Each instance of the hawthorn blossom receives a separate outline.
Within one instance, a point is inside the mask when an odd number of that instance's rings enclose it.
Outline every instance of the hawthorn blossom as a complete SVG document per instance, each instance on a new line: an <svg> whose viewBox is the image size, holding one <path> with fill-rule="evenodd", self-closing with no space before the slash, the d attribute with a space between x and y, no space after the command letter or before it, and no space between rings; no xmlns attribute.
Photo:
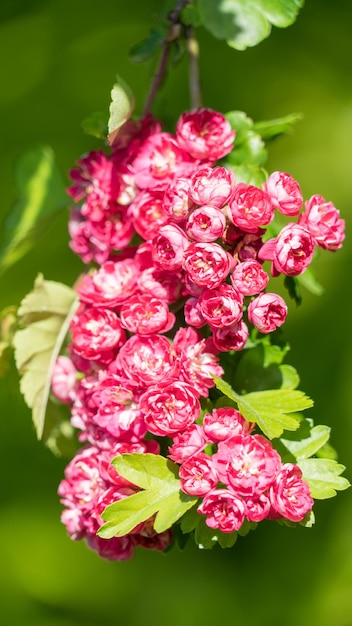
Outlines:
<svg viewBox="0 0 352 626"><path fill-rule="evenodd" d="M243 296L235 289L230 285L223 283L216 289L205 289L199 299L198 305L203 316L210 326L216 328L223 328L238 323L242 316Z"/></svg>
<svg viewBox="0 0 352 626"><path fill-rule="evenodd" d="M152 254L153 260L157 266L168 271L177 271L181 270L185 252L191 243L184 232L178 225L169 224L161 227L152 242Z"/></svg>
<svg viewBox="0 0 352 626"><path fill-rule="evenodd" d="M252 185L248 185L244 183L238 183L235 187L229 206L228 213L228 217L233 224L244 231L255 233L260 226L268 225L274 219L274 209L271 202L270 196L264 191Z"/></svg>
<svg viewBox="0 0 352 626"><path fill-rule="evenodd" d="M247 422L240 412L231 407L222 407L217 409L213 409L212 413L204 413L203 424L204 433L210 441L215 442L223 441L237 435L246 434L250 433L253 428L253 424Z"/></svg>
<svg viewBox="0 0 352 626"><path fill-rule="evenodd" d="M113 350L122 345L126 338L119 319L117 315L112 311L108 309L102 309L95 307L89 307L84 310L78 310L71 323L70 330L72 337L72 346L75 352L84 358L89 360L106 361L111 361L114 356Z"/></svg>
<svg viewBox="0 0 352 626"><path fill-rule="evenodd" d="M205 205L220 209L226 205L231 198L235 185L235 179L232 171L222 167L216 167L212 168L203 166L196 171L191 178L190 182L189 195L195 204L203 206Z"/></svg>
<svg viewBox="0 0 352 626"><path fill-rule="evenodd" d="M181 490L189 495L198 496L202 496L206 494L215 487L217 486L219 479L211 457L204 453L201 452L194 455L181 464L179 471L180 483Z"/></svg>
<svg viewBox="0 0 352 626"><path fill-rule="evenodd" d="M231 275L231 282L235 289L236 289L245 296L252 296L258 294L265 289L269 281L269 275L263 270L261 265L258 261L251 259L237 264Z"/></svg>
<svg viewBox="0 0 352 626"><path fill-rule="evenodd" d="M112 367L119 369L124 373L126 377L145 387L170 379L176 376L178 371L178 364L176 360L176 355L168 339L161 335L154 334L144 336L134 335L127 340L120 350Z"/></svg>
<svg viewBox="0 0 352 626"><path fill-rule="evenodd" d="M174 222L182 222L188 217L190 210L195 206L189 195L190 179L185 177L178 177L168 186L163 196L163 208L168 217Z"/></svg>
<svg viewBox="0 0 352 626"><path fill-rule="evenodd" d="M249 335L249 331L247 326L243 320L240 321L230 325L231 326L227 326L216 328L212 327L212 339L215 346L219 351L228 352L232 350L241 351L246 345Z"/></svg>
<svg viewBox="0 0 352 626"><path fill-rule="evenodd" d="M269 194L273 207L286 216L294 216L298 215L303 205L303 198L300 186L297 181L288 174L280 171L274 171L269 177L263 187L265 191Z"/></svg>
<svg viewBox="0 0 352 626"><path fill-rule="evenodd" d="M282 229L277 238L268 240L262 247L259 252L259 258L262 260L272 260L271 272L274 277L282 273L289 276L295 276L303 273L312 260L314 251L314 241L309 231L300 224L293 223L289 223Z"/></svg>
<svg viewBox="0 0 352 626"><path fill-rule="evenodd" d="M207 441L202 427L197 424L193 424L186 429L174 435L173 440L173 444L169 448L169 452L168 457L176 463L182 463L191 457L203 451L207 443Z"/></svg>
<svg viewBox="0 0 352 626"><path fill-rule="evenodd" d="M88 274L84 276L77 290L79 296L82 302L89 304L94 307L103 308L115 308L122 304L127 298L134 293L139 273L138 264L132 259L126 259L116 262L108 261L92 274Z"/></svg>
<svg viewBox="0 0 352 626"><path fill-rule="evenodd" d="M234 493L227 489L214 489L206 494L201 504L197 510L200 513L206 515L206 524L211 528L218 529L225 533L230 533L239 530L244 520L246 511L246 506L244 500Z"/></svg>
<svg viewBox="0 0 352 626"><path fill-rule="evenodd" d="M156 435L163 436L172 436L176 433L180 433L187 428L197 420L200 414L200 404L198 399L199 395L196 391L190 384L180 381L172 381L169 383L149 387L139 400L139 407L144 417L145 424L150 432Z"/></svg>
<svg viewBox="0 0 352 626"><path fill-rule="evenodd" d="M147 240L151 239L158 234L160 227L168 222L168 216L164 209L163 200L163 195L159 192L155 192L145 190L145 191L139 193L131 208L133 215L133 221L134 227L137 232L143 239Z"/></svg>
<svg viewBox="0 0 352 626"><path fill-rule="evenodd" d="M122 306L120 312L120 316L122 327L126 328L129 332L141 335L148 335L158 333L165 333L171 329L175 322L175 315L170 312L166 302L155 297L145 294L131 296Z"/></svg>
<svg viewBox="0 0 352 626"><path fill-rule="evenodd" d="M200 109L182 114L179 119L176 126L176 134L178 145L196 159L214 162L228 154L232 150L236 132L232 130L229 123L222 114L208 108L200 108Z"/></svg>
<svg viewBox="0 0 352 626"><path fill-rule="evenodd" d="M298 522L302 520L306 514L310 511L314 503L311 497L308 484L302 478L302 470L297 466L291 463L287 463L282 465L269 490L270 501L274 510L284 517L292 521Z"/></svg>
<svg viewBox="0 0 352 626"><path fill-rule="evenodd" d="M282 325L285 322L287 314L287 306L284 300L278 294L272 293L263 293L250 302L248 308L248 320L262 333L268 333L272 332Z"/></svg>
<svg viewBox="0 0 352 626"><path fill-rule="evenodd" d="M309 231L315 243L324 249L335 251L341 247L345 237L345 221L340 218L340 214L332 202L326 202L324 198L320 195L313 195L305 204L305 211L300 215L299 223Z"/></svg>
<svg viewBox="0 0 352 626"><path fill-rule="evenodd" d="M61 354L56 360L53 368L51 382L51 388L54 395L61 403L71 403L75 396L75 389L77 385L77 378L78 372L70 358Z"/></svg>
<svg viewBox="0 0 352 626"><path fill-rule="evenodd" d="M191 214L190 214L185 227L186 232L188 236L198 242L213 242L222 237L225 231L226 225L226 219L223 213L218 209L211 206L202 206L194 210Z"/></svg>
<svg viewBox="0 0 352 626"><path fill-rule="evenodd" d="M226 278L232 267L233 261L231 255L218 244L214 243L202 243L197 242L189 244L183 255L182 267L187 274L190 280L199 286L211 288L218 287Z"/></svg>
<svg viewBox="0 0 352 626"><path fill-rule="evenodd" d="M189 155L169 133L162 132L150 136L144 143L132 164L134 175L136 185L141 189L165 190L168 186L175 178L192 171L192 160Z"/></svg>

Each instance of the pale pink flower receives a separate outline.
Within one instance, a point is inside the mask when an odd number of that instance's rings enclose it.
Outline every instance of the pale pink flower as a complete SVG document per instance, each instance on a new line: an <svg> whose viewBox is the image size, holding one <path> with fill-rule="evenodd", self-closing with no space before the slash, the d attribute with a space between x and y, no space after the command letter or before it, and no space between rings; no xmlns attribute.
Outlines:
<svg viewBox="0 0 352 626"><path fill-rule="evenodd" d="M163 269L169 271L178 271L182 268L182 264L185 251L191 243L184 232L178 225L169 224L161 227L158 233L152 243L152 253L154 262Z"/></svg>
<svg viewBox="0 0 352 626"><path fill-rule="evenodd" d="M137 196L131 207L133 214L133 220L134 228L141 237L146 240L150 240L158 234L160 227L167 223L169 218L163 207L163 197L161 193L154 191L142 191Z"/></svg>
<svg viewBox="0 0 352 626"><path fill-rule="evenodd" d="M217 453L213 455L219 476L221 481L232 489L239 495L249 497L258 496L266 490L273 482L281 466L281 459L279 455L266 438L260 435L240 434L233 437L225 441L219 443Z"/></svg>
<svg viewBox="0 0 352 626"><path fill-rule="evenodd" d="M165 333L171 329L175 322L175 315L170 312L166 302L148 294L138 294L130 297L122 306L120 312L120 316L122 327L127 329L129 332L141 335L148 335L158 333Z"/></svg>
<svg viewBox="0 0 352 626"><path fill-rule="evenodd" d="M215 489L206 494L197 511L202 514L206 515L206 523L210 528L217 529L225 533L230 533L236 531L241 527L245 517L246 508L244 500L232 492L226 489Z"/></svg>
<svg viewBox="0 0 352 626"><path fill-rule="evenodd" d="M246 261L237 264L231 275L231 281L233 286L241 293L245 296L250 296L258 294L265 289L269 281L269 276L263 269L260 263L254 259Z"/></svg>
<svg viewBox="0 0 352 626"><path fill-rule="evenodd" d="M340 218L340 213L331 202L326 202L324 198L320 195L313 195L305 204L306 209L300 217L299 224L308 229L316 244L323 248L331 251L335 251L341 247L345 237L345 221Z"/></svg>
<svg viewBox="0 0 352 626"><path fill-rule="evenodd" d="M173 222L181 222L187 219L190 211L193 207L193 203L189 196L190 178L180 177L174 180L168 187L165 192L163 198L163 207L165 212Z"/></svg>
<svg viewBox="0 0 352 626"><path fill-rule="evenodd" d="M232 350L240 351L245 347L249 334L248 328L244 321L240 320L239 322L222 328L212 328L212 339L217 349L223 352L228 352Z"/></svg>
<svg viewBox="0 0 352 626"><path fill-rule="evenodd" d="M182 114L177 123L176 130L176 135L178 143L182 149L186 151L196 159L205 160L214 162L223 157L232 150L235 134L229 123L222 114L208 108L201 108L194 111Z"/></svg>
<svg viewBox="0 0 352 626"><path fill-rule="evenodd" d="M74 399L75 395L75 389L77 385L77 376L78 372L70 358L66 356L60 355L56 360L52 373L51 386L53 395L62 403L71 403Z"/></svg>
<svg viewBox="0 0 352 626"><path fill-rule="evenodd" d="M286 216L294 216L298 215L303 205L303 198L300 186L297 181L288 174L280 171L274 171L269 177L262 187L270 196L273 207Z"/></svg>
<svg viewBox="0 0 352 626"><path fill-rule="evenodd" d="M274 209L271 203L270 196L264 191L252 185L248 185L244 183L239 183L236 186L229 204L228 213L228 217L233 224L243 230L250 233L255 233L259 227L270 224L274 217Z"/></svg>
<svg viewBox="0 0 352 626"><path fill-rule="evenodd" d="M219 209L225 206L231 197L235 186L235 179L232 171L222 167L202 167L193 174L190 185L189 194L194 203L201 206L206 205L214 207Z"/></svg>
<svg viewBox="0 0 352 626"><path fill-rule="evenodd" d="M126 337L118 317L114 312L108 309L102 309L95 307L90 307L83 310L79 309L73 318L70 327L70 331L72 335L72 345L75 352L84 358L89 360L106 362L112 360L114 356L113 350L122 345L126 339Z"/></svg>
<svg viewBox="0 0 352 626"><path fill-rule="evenodd" d="M298 466L290 463L282 464L282 466L269 490L270 500L273 508L282 516L292 521L297 522L301 521L304 517L311 509L314 503L310 493L309 486L302 478L302 471Z"/></svg>
<svg viewBox="0 0 352 626"><path fill-rule="evenodd" d="M137 263L130 258L115 262L109 261L103 264L101 268L90 274L85 275L77 290L79 296L82 301L96 307L103 308L115 308L122 304L135 290L139 271Z"/></svg>
<svg viewBox="0 0 352 626"><path fill-rule="evenodd" d="M216 442L223 441L237 435L250 433L253 428L253 424L247 422L240 412L231 407L222 407L217 409L213 409L212 413L205 413L203 420L203 426L204 432L211 442Z"/></svg>
<svg viewBox="0 0 352 626"><path fill-rule="evenodd" d="M268 517L271 509L271 503L269 497L265 493L261 493L258 497L252 498L253 497L245 498L246 508L246 516L249 522L259 522Z"/></svg>
<svg viewBox="0 0 352 626"><path fill-rule="evenodd" d="M190 214L185 227L187 235L191 238L198 242L213 242L222 237L226 227L226 219L223 213L218 209L211 206L204 206L197 208Z"/></svg>
<svg viewBox="0 0 352 626"><path fill-rule="evenodd" d="M179 470L180 484L182 491L189 495L198 496L202 496L208 493L209 491L217 486L219 479L211 458L211 457L204 453L200 452L187 459L181 466Z"/></svg>
<svg viewBox="0 0 352 626"><path fill-rule="evenodd" d="M200 243L196 242L189 245L185 251L183 257L182 267L188 275L189 279L197 285L203 287L207 287L210 289L217 287L224 281L232 268L233 260L230 254L218 244L214 243Z"/></svg>
<svg viewBox="0 0 352 626"><path fill-rule="evenodd" d="M272 266L271 270L273 277L282 273L289 276L295 276L303 273L312 260L314 251L314 242L312 236L306 228L299 224L293 223L289 223L282 229L277 238L268 240L262 247L259 252L259 258L262 260L272 260Z"/></svg>
<svg viewBox="0 0 352 626"><path fill-rule="evenodd" d="M146 140L132 164L136 185L142 189L146 189L165 190L175 177L178 177L188 173L194 167L188 153L182 150L176 140L168 133L162 132L153 135Z"/></svg>
<svg viewBox="0 0 352 626"><path fill-rule="evenodd" d="M131 438L136 437L140 440L146 433L146 428L138 404L138 400L132 390L122 385L112 377L109 376L97 385L92 397L92 401L97 405L98 409L91 420L114 437L119 438Z"/></svg>
<svg viewBox="0 0 352 626"><path fill-rule="evenodd" d="M173 437L173 445L169 447L169 452L168 457L176 463L182 463L194 455L203 451L207 443L202 426L197 424L193 424Z"/></svg>
<svg viewBox="0 0 352 626"><path fill-rule="evenodd" d="M169 380L177 375L178 367L175 353L169 341L165 336L159 335L154 335L142 336L134 335L126 341L119 352L115 362L115 366L124 372L125 376L142 386L146 387L164 381Z"/></svg>
<svg viewBox="0 0 352 626"><path fill-rule="evenodd" d="M277 328L283 325L286 319L288 309L286 304L282 297L274 293L262 293L253 300L250 303L248 307L248 320L262 333L268 333L273 332Z"/></svg>
<svg viewBox="0 0 352 626"><path fill-rule="evenodd" d="M221 328L231 326L239 322L242 316L243 296L235 289L230 285L224 283L215 289L205 289L199 299L199 306L201 313L210 326L217 328Z"/></svg>
<svg viewBox="0 0 352 626"><path fill-rule="evenodd" d="M153 434L161 436L171 436L186 429L197 420L200 414L200 404L198 398L198 394L192 386L182 381L171 381L170 383L149 387L147 391L141 397L139 403L140 410L142 411L147 428Z"/></svg>

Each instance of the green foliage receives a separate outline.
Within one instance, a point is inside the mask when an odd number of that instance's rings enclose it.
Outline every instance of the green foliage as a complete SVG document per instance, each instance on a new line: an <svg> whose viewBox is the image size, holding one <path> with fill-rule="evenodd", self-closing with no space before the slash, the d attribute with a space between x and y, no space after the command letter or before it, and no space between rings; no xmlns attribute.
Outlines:
<svg viewBox="0 0 352 626"><path fill-rule="evenodd" d="M291 276L285 276L284 283L284 285L286 288L290 297L294 300L297 305L300 305L302 302L302 297L301 292L300 285L297 279L297 277Z"/></svg>
<svg viewBox="0 0 352 626"><path fill-rule="evenodd" d="M249 393L244 395L240 395L235 392L228 383L216 377L213 377L217 388L225 395L237 404L239 410L248 421L257 423L262 432L270 439L280 436L284 430L296 430L299 426L300 420L294 414L311 407L314 403L303 392L291 389L276 389Z"/></svg>
<svg viewBox="0 0 352 626"><path fill-rule="evenodd" d="M224 533L217 529L213 529L207 526L205 520L205 516L198 515L199 521L195 530L195 540L200 549L212 549L217 543L223 548L229 548L233 546L237 540L238 534L237 532L229 533Z"/></svg>
<svg viewBox="0 0 352 626"><path fill-rule="evenodd" d="M165 458L158 455L148 454L125 454L114 459L113 464L118 473L135 485L143 489L135 494L109 505L102 514L102 519L107 522L99 529L98 534L104 538L110 538L114 536L121 536L130 532L133 528L156 514L154 528L156 532L161 533L169 528L189 509L194 506L198 498L185 495L180 489L180 483L178 477L178 466Z"/></svg>
<svg viewBox="0 0 352 626"><path fill-rule="evenodd" d="M15 333L13 341L16 365L21 377L20 388L27 405L32 409L32 415L38 438L42 438L44 430L46 411L50 390L52 370L66 335L70 321L77 305L75 291L60 283L45 280L40 274L35 281L34 288L22 301L18 311L18 317L21 328Z"/></svg>
<svg viewBox="0 0 352 626"><path fill-rule="evenodd" d="M296 277L297 282L314 295L320 296L324 293L324 289L321 284L317 280L311 267L308 267L303 273Z"/></svg>
<svg viewBox="0 0 352 626"><path fill-rule="evenodd" d="M345 470L344 466L331 459L315 458L303 459L299 464L303 473L303 477L309 485L312 497L315 499L325 499L335 496L337 490L346 490L350 485L347 479L340 475Z"/></svg>
<svg viewBox="0 0 352 626"><path fill-rule="evenodd" d="M286 433L280 440L281 445L278 449L282 458L283 462L298 462L314 455L328 442L330 435L330 427L322 425L314 426L312 419L303 418L297 431L293 433Z"/></svg>
<svg viewBox="0 0 352 626"><path fill-rule="evenodd" d="M0 273L5 271L22 257L34 246L38 243L38 239L48 226L59 211L66 206L68 201L63 181L55 163L54 154L51 148L47 146L41 146L24 153L18 160L15 172L15 180L18 193L18 201L5 219L3 226L3 233L0 246Z"/></svg>
<svg viewBox="0 0 352 626"><path fill-rule="evenodd" d="M152 29L148 38L142 40L138 42L133 46L131 48L129 52L129 57L132 62L137 63L142 63L151 60L154 56L160 49L161 44L163 40L164 35L160 30Z"/></svg>
<svg viewBox="0 0 352 626"><path fill-rule="evenodd" d="M303 119L303 115L300 113L293 113L283 117L266 121L258 122L253 124L253 130L261 136L264 141L269 141L280 136L284 134L292 134L295 124Z"/></svg>
<svg viewBox="0 0 352 626"><path fill-rule="evenodd" d="M133 94L130 88L123 79L118 76L111 92L111 103L109 109L110 115L108 123L109 141L112 144L121 127L131 116L134 109L134 99Z"/></svg>
<svg viewBox="0 0 352 626"><path fill-rule="evenodd" d="M106 112L95 112L83 120L82 125L83 130L87 134L95 137L99 139L106 139L108 132L108 117Z"/></svg>
<svg viewBox="0 0 352 626"><path fill-rule="evenodd" d="M256 45L271 34L271 25L283 28L292 24L295 20L304 0L225 0L218 2L211 0L197 0L197 6L204 26L218 39L225 39L230 46L238 50L242 50Z"/></svg>
<svg viewBox="0 0 352 626"><path fill-rule="evenodd" d="M8 369L10 364L12 343L16 322L16 307L10 306L0 312L0 377L4 375Z"/></svg>
<svg viewBox="0 0 352 626"><path fill-rule="evenodd" d="M287 351L287 347L281 348L264 340L252 348L245 351L234 372L231 383L241 394L255 391L259 391L267 389L295 389L299 383L299 377L297 371L291 365L281 364Z"/></svg>

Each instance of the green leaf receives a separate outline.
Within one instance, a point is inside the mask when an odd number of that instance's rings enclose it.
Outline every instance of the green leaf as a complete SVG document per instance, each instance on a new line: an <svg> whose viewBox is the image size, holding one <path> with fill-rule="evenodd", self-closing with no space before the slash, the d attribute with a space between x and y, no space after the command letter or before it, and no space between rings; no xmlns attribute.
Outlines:
<svg viewBox="0 0 352 626"><path fill-rule="evenodd" d="M71 288L59 283L45 280L40 274L36 279L33 291L24 298L18 310L19 323L23 327L15 333L13 343L15 350L15 359L17 368L21 376L20 389L28 406L32 409L32 415L38 438L42 438L45 421L46 408L50 391L52 370L68 330L69 324L77 306L76 294Z"/></svg>
<svg viewBox="0 0 352 626"><path fill-rule="evenodd" d="M299 426L300 421L296 416L292 415L312 406L314 402L302 392L297 390L283 389L269 390L239 395L232 389L228 383L216 377L213 377L217 388L225 395L236 402L239 410L248 421L255 422L269 439L280 437L284 430L296 430Z"/></svg>
<svg viewBox="0 0 352 626"><path fill-rule="evenodd" d="M18 161L15 172L15 178L18 195L18 201L5 219L2 230L3 233L0 246L0 273L6 270L23 256L34 246L38 244L38 239L46 229L58 211L67 206L68 200L60 173L55 163L54 154L51 148L47 146L41 146L22 155Z"/></svg>
<svg viewBox="0 0 352 626"><path fill-rule="evenodd" d="M292 455L297 462L303 459L306 459L314 455L326 444L329 439L330 433L330 427L323 425L314 426L311 419L303 418L298 429L295 433L287 433L280 440L284 447L284 451L281 455L284 462L288 461L292 461ZM289 453L287 458L287 452Z"/></svg>
<svg viewBox="0 0 352 626"><path fill-rule="evenodd" d="M259 134L265 141L269 141L281 135L286 134L292 134L295 124L303 119L303 113L293 113L284 117L260 122L253 123L253 130Z"/></svg>
<svg viewBox="0 0 352 626"><path fill-rule="evenodd" d="M180 521L180 525L182 532L186 534L192 532L197 526L202 516L197 512L196 503L193 507L188 510L182 517Z"/></svg>
<svg viewBox="0 0 352 626"><path fill-rule="evenodd" d="M77 451L78 446L76 438L76 432L70 423L68 410L66 405L59 404L53 401L49 398L46 409L46 414L45 425L42 439L45 444L54 455L58 457L72 458Z"/></svg>
<svg viewBox="0 0 352 626"><path fill-rule="evenodd" d="M165 458L158 455L148 454L126 454L116 457L112 462L118 473L135 485L143 489L135 494L109 505L103 512L102 519L107 522L99 529L98 534L104 538L110 538L114 536L122 536L128 533L139 524L156 514L154 525L155 532L160 533L168 529L192 507L198 501L196 497L188 496L181 491L178 476L178 466Z"/></svg>
<svg viewBox="0 0 352 626"><path fill-rule="evenodd" d="M246 138L249 130L253 129L254 124L252 119L248 117L246 113L241 111L230 111L225 114L225 117L230 124L232 129L236 131L235 141L237 146L241 145L241 144Z"/></svg>
<svg viewBox="0 0 352 626"><path fill-rule="evenodd" d="M110 115L108 123L109 141L111 145L114 141L122 125L130 118L134 108L134 99L132 91L126 83L117 75L117 80L112 89L111 94Z"/></svg>
<svg viewBox="0 0 352 626"><path fill-rule="evenodd" d="M228 45L238 50L243 50L249 47L254 46L270 35L272 25L283 28L292 24L295 20L304 0L224 0L217 2L213 0L198 0L197 4L203 24L216 38L227 40Z"/></svg>
<svg viewBox="0 0 352 626"><path fill-rule="evenodd" d="M229 533L224 533L217 529L213 529L207 526L205 520L205 516L200 516L199 522L195 530L195 540L198 545L200 549L211 549L218 543L223 548L228 548L232 547L235 543L238 536L237 532Z"/></svg>
<svg viewBox="0 0 352 626"><path fill-rule="evenodd" d="M297 281L308 291L314 295L321 296L324 292L324 288L320 284L316 278L311 267L309 267L301 274L296 277Z"/></svg>
<svg viewBox="0 0 352 626"><path fill-rule="evenodd" d="M182 9L181 16L181 21L183 25L197 27L201 25L202 21L201 16L197 7L192 4L188 4Z"/></svg>
<svg viewBox="0 0 352 626"><path fill-rule="evenodd" d="M95 112L83 120L82 127L85 133L100 139L106 139L108 132L108 118L106 112Z"/></svg>
<svg viewBox="0 0 352 626"><path fill-rule="evenodd" d="M337 490L344 490L350 486L349 481L340 475L345 469L344 465L338 464L335 460L318 458L311 458L300 461L299 465L302 470L304 479L309 485L313 499L325 499L335 496Z"/></svg>
<svg viewBox="0 0 352 626"><path fill-rule="evenodd" d="M242 357L237 367L233 373L231 383L235 386L236 390L242 394L255 391L260 391L268 389L295 389L299 384L299 378L296 369L289 365L283 365L282 361L287 352L287 346L282 348L276 345L271 345L265 339L256 346L244 352Z"/></svg>
<svg viewBox="0 0 352 626"><path fill-rule="evenodd" d="M237 184L241 182L245 183L248 185L253 185L259 188L267 179L267 172L262 168L255 164L251 164L233 165L226 163L226 166L234 172L235 178Z"/></svg>
<svg viewBox="0 0 352 626"><path fill-rule="evenodd" d="M231 165L253 164L261 166L264 165L267 159L267 152L265 148L265 145L260 135L249 129L245 138L240 145L235 143L235 147L227 157L227 162Z"/></svg>
<svg viewBox="0 0 352 626"><path fill-rule="evenodd" d="M295 302L297 306L301 304L302 302L302 297L301 292L300 285L297 279L297 277L291 276L285 276L284 283L284 285L287 290L289 295Z"/></svg>
<svg viewBox="0 0 352 626"><path fill-rule="evenodd" d="M146 62L153 58L154 54L158 51L163 40L164 35L158 30L152 29L148 38L142 40L138 42L132 46L129 52L129 57L132 62L137 63L141 63Z"/></svg>

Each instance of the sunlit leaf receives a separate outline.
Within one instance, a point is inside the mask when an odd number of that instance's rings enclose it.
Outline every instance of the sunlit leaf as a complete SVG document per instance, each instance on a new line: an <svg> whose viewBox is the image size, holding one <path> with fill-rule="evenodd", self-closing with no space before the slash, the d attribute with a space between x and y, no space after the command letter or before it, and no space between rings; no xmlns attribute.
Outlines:
<svg viewBox="0 0 352 626"><path fill-rule="evenodd" d="M100 139L106 139L108 132L108 115L104 112L95 112L83 120L82 127L85 133Z"/></svg>
<svg viewBox="0 0 352 626"><path fill-rule="evenodd" d="M195 530L195 540L198 545L200 549L212 549L217 543L223 548L228 548L232 547L235 543L238 536L237 532L229 533L224 533L217 529L213 529L207 526L205 520L205 516L200 516L199 522Z"/></svg>
<svg viewBox="0 0 352 626"><path fill-rule="evenodd" d="M238 50L242 50L258 44L270 34L272 25L279 27L286 27L292 24L295 20L304 0L221 0L217 2L213 0L198 0L197 4L203 24L214 36L220 39L225 39L230 46Z"/></svg>
<svg viewBox="0 0 352 626"><path fill-rule="evenodd" d="M180 489L180 483L178 477L178 466L167 459L158 455L148 454L127 454L114 458L113 465L119 474L143 490L107 506L101 517L107 522L99 529L98 534L104 538L110 538L114 536L122 536L128 533L136 526L156 514L154 528L156 532L161 533L169 528L189 509L195 504L198 498L185 495Z"/></svg>
<svg viewBox="0 0 352 626"><path fill-rule="evenodd" d="M295 430L299 427L300 421L294 414L311 407L313 404L312 400L299 390L281 389L267 390L240 395L235 392L228 383L216 377L213 377L217 388L225 395L236 402L239 410L249 422L255 422L266 436L270 439L281 436L284 430Z"/></svg>
<svg viewBox="0 0 352 626"><path fill-rule="evenodd" d="M329 439L330 433L330 427L323 425L314 426L312 419L302 419L299 429L293 433L286 433L280 440L284 447L294 458L297 461L308 458L314 455L326 444ZM284 461L291 460L290 458L286 459L283 453L281 455Z"/></svg>
<svg viewBox="0 0 352 626"><path fill-rule="evenodd" d="M292 134L295 124L303 119L303 113L293 113L284 117L271 120L267 120L259 122L253 123L253 130L259 134L265 141L271 140L281 135L286 134Z"/></svg>
<svg viewBox="0 0 352 626"><path fill-rule="evenodd" d="M110 115L108 123L109 143L112 144L116 137L121 126L130 118L134 108L134 99L133 94L130 88L118 75L117 80L112 89L111 94Z"/></svg>
<svg viewBox="0 0 352 626"><path fill-rule="evenodd" d="M18 310L19 323L22 328L15 333L13 342L15 350L16 365L21 377L20 387L27 405L32 409L32 415L38 438L42 438L45 422L46 408L50 391L52 370L61 347L67 333L69 324L77 305L75 292L67 286L56 282L44 280L43 276L39 275L36 280L33 291L24 298Z"/></svg>
<svg viewBox="0 0 352 626"><path fill-rule="evenodd" d="M67 205L68 201L63 181L55 162L54 154L51 148L47 146L42 146L24 153L18 160L15 173L15 177L18 196L18 200L11 211L5 219L2 229L2 235L0 247L0 273L6 270L23 256L34 246L38 244L38 239L49 225L56 214Z"/></svg>
<svg viewBox="0 0 352 626"><path fill-rule="evenodd" d="M322 285L317 280L311 267L308 267L302 274L297 276L296 279L305 289L314 295L320 296L324 293L324 289Z"/></svg>
<svg viewBox="0 0 352 626"><path fill-rule="evenodd" d="M253 185L259 188L266 181L268 176L266 171L261 167L260 168L257 164L249 163L250 164L234 165L227 164L228 169L232 170L235 176L236 183L244 182L248 185Z"/></svg>
<svg viewBox="0 0 352 626"><path fill-rule="evenodd" d="M310 458L305 460L300 461L299 465L302 470L304 480L309 484L312 497L315 499L324 499L332 497L336 495L336 491L347 489L350 485L348 480L340 475L345 469L344 465L338 464L335 460L318 458Z"/></svg>

